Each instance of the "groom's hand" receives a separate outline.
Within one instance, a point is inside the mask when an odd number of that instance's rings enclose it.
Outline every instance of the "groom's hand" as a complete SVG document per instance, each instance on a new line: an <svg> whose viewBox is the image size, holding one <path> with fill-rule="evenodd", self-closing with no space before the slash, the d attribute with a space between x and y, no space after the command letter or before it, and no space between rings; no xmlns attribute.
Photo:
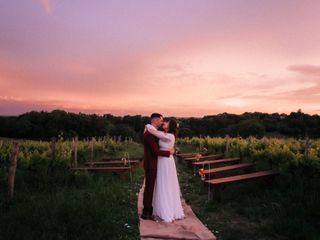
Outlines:
<svg viewBox="0 0 320 240"><path fill-rule="evenodd" d="M171 149L170 150L170 155L173 155L175 153L175 149L173 148Z"/></svg>

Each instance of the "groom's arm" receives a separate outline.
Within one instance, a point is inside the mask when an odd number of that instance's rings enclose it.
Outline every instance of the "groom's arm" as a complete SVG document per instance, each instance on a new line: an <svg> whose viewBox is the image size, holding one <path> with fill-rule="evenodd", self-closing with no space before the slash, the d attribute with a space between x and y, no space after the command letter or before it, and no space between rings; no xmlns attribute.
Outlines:
<svg viewBox="0 0 320 240"><path fill-rule="evenodd" d="M160 139L164 141L172 141L171 135L161 131L158 131L155 127L150 124L147 124L145 127L146 130L153 135Z"/></svg>
<svg viewBox="0 0 320 240"><path fill-rule="evenodd" d="M151 135L148 135L146 138L147 142L150 147L152 151L155 156L162 156L169 157L170 155L170 151L168 151L160 150L155 138Z"/></svg>

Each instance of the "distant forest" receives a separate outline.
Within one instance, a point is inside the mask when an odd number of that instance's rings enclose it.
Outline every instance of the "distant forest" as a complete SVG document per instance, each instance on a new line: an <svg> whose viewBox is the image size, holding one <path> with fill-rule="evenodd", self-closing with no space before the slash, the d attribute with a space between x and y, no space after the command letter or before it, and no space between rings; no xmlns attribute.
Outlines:
<svg viewBox="0 0 320 240"><path fill-rule="evenodd" d="M19 116L0 116L0 137L47 140L53 137L61 137L68 139L76 135L82 138L87 137L112 136L122 136L122 139L131 138L136 141L141 141L144 125L149 122L149 117L142 116L138 115L134 116L125 116L121 117L108 114L101 116L94 114L70 113L60 110L55 110L51 112L31 112L23 114ZM207 136L239 136L243 137L254 136L260 138L264 136L275 137L288 137L303 138L307 136L311 138L320 138L320 116L306 114L299 110L288 114L270 114L257 112L251 113L247 112L239 115L226 113L215 115L206 116L202 118L176 118L180 124L179 137Z"/></svg>

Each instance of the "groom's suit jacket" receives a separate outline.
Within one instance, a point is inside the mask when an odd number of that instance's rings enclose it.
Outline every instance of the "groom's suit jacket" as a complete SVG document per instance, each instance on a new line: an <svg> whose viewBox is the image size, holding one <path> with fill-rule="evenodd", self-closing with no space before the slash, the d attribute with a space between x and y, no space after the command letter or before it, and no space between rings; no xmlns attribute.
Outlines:
<svg viewBox="0 0 320 240"><path fill-rule="evenodd" d="M143 140L144 144L144 168L147 169L156 169L157 167L157 158L159 155L168 157L170 156L170 152L168 151L164 151L159 149L159 140L158 138L147 131L145 131Z"/></svg>

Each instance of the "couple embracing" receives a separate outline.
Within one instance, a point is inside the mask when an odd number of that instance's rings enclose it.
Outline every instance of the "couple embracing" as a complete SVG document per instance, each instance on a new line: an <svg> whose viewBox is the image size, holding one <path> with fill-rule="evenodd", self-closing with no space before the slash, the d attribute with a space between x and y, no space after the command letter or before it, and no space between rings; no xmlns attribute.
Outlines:
<svg viewBox="0 0 320 240"><path fill-rule="evenodd" d="M164 122L162 114L154 113L151 116L151 124L146 124L143 138L144 142L144 159L145 181L145 187L143 199L143 210L141 218L148 220L162 221L167 222L172 222L176 220L185 218L184 212L181 203L180 196L181 196L175 163L173 155L175 151L174 149L175 141L177 134L177 121L171 120ZM161 126L164 131L158 131Z"/></svg>

